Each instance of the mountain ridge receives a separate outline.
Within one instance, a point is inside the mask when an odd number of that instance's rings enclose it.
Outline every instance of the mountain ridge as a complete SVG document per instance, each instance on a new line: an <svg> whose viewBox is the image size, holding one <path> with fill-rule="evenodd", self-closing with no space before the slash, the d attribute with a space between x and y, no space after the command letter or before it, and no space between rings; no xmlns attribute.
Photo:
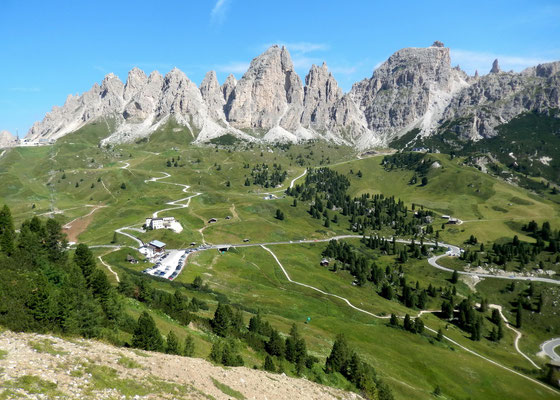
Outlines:
<svg viewBox="0 0 560 400"><path fill-rule="evenodd" d="M148 136L171 117L189 129L196 142L206 142L227 133L246 141L289 142L322 139L363 149L386 145L413 129L418 129L421 137L438 134L438 127L447 121L460 120L456 134L472 141L495 136L497 126L526 111L543 110L560 107L560 61L531 67L519 73L501 71L497 59L487 75L468 75L458 67L452 67L448 48L437 40L432 46L400 49L378 67L371 76L354 84L349 92L344 93L325 63L320 66L313 65L303 81L295 71L289 52L284 46L273 45L252 61L247 71L238 82L231 74L221 86L214 71L209 70L199 87L176 67L163 76L155 70L148 76L136 67L130 71L125 83L112 73L80 96L69 95L63 107L54 107L41 122L36 122L28 132L27 139L33 141L42 139L55 140L97 119L110 117L116 119L115 129L102 143L130 142Z"/></svg>

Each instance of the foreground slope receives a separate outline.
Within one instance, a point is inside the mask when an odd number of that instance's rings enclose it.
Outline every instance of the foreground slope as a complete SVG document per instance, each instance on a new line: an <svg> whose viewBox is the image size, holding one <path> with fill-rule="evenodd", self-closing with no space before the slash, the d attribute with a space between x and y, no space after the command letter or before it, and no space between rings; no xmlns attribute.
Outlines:
<svg viewBox="0 0 560 400"><path fill-rule="evenodd" d="M31 398L80 398L103 399L121 398L172 399L243 399L247 398L288 399L360 399L359 395L331 388L308 381L242 367L226 369L212 364L204 360L152 352L144 352L121 348L90 340L67 340L52 336L7 332L0 333L0 398L26 397Z"/></svg>

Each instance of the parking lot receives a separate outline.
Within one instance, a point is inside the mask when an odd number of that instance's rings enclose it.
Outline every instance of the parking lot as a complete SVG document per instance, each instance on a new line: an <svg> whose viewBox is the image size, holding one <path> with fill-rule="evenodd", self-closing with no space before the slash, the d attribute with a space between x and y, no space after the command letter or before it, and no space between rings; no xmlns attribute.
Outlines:
<svg viewBox="0 0 560 400"><path fill-rule="evenodd" d="M156 264L154 266L143 271L144 272L153 276L159 277L167 279L172 280L180 273L185 264L186 259L188 252L183 250L172 250L167 252L156 260Z"/></svg>

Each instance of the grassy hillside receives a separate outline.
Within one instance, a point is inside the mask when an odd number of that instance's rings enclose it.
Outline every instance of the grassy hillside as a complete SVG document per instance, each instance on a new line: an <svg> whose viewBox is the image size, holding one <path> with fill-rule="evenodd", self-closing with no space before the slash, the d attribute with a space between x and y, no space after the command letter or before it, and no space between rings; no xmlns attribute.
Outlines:
<svg viewBox="0 0 560 400"><path fill-rule="evenodd" d="M497 136L474 142L460 139L455 132L456 125L464 124L464 121L452 121L442 125L439 134L428 138L416 138L417 130L412 131L392 143L393 147L399 149L405 148L409 150L416 147L423 147L447 153L453 152L459 155L468 156L474 156L484 154L491 154L501 166L507 167L519 174L542 178L554 182L558 185L560 181L560 160L558 156L560 152L560 125L559 110L552 109L545 113L527 112L496 128ZM524 184L528 185L529 181L523 180Z"/></svg>
<svg viewBox="0 0 560 400"><path fill-rule="evenodd" d="M530 221L549 221L556 230L560 225L560 206L548 196L540 196L466 166L464 158L432 153L428 157L439 165L424 172L428 184L409 182L417 172L406 168L386 169L380 155L356 160L351 149L321 142L301 145L259 146L241 142L196 146L191 143L193 135L171 123L150 138L134 144L98 148L97 141L108 133L106 124L91 125L49 147L11 149L0 160L0 198L11 207L16 224L35 215L52 216L64 224L90 213L94 206L103 206L84 220L77 241L93 245L111 245L114 230L125 226L139 227L155 211L171 207L165 203L200 193L184 208L162 212L159 216L174 216L185 228L180 235L166 230L130 232L145 241L160 239L171 248L186 248L191 242L224 243L292 241L303 239L320 239L350 233L347 215L325 227L322 219L310 218L308 201L293 205L293 198L284 196L284 189L308 167L326 165L350 179L349 196L378 193L402 199L409 208L413 205L435 211L434 229L439 231L439 240L462 246L472 234L487 245L517 235L523 240L534 241L520 227ZM179 284L187 297L197 296L210 307L199 312L200 317L212 317L220 299L240 308L246 321L259 310L274 327L287 334L293 322L299 323L311 354L324 362L337 333L344 332L350 342L392 388L397 398L432 398L433 389L439 385L447 398L486 398L539 399L554 398L554 393L446 342L436 341L434 333L415 334L388 326L387 320L377 319L349 308L343 301L288 282L272 255L260 247L236 249L223 254L211 250L190 255L187 266L174 283L154 279L155 287L173 293ZM293 279L347 298L356 306L380 315L418 313L395 300L387 300L377 294L370 282L362 287L352 285L354 278L346 271L332 272L318 265L326 243L269 245ZM457 342L508 367L535 377L540 375L513 347L514 334L508 329L499 344L486 339L471 341L469 334L431 314L422 317L427 327L439 329ZM475 286L466 279L455 284L459 300L471 296L503 305L507 318L513 319L513 299L518 292L508 293L501 283L488 279ZM546 318L558 319L550 303L541 316L528 317L520 347L540 366L544 361L536 356L539 343L552 336L557 324L546 324ZM160 311L150 310L161 332L174 331L182 342L189 332L196 339L196 356L207 358L215 336L195 326L183 326ZM402 268L409 284L451 288L448 274L430 267L425 260L410 259ZM128 252L140 257L131 249L113 250L102 248L93 250L121 277L138 273L148 264L131 265L124 260ZM253 183L251 172L254 166L280 164L288 174L281 187L269 188ZM395 265L395 257L368 250L356 240L350 240L360 253L384 267ZM248 366L264 364L264 354L245 348L241 352ZM125 311L135 319L148 307L142 303L128 298ZM214 292L199 292L187 286L199 275ZM462 219L464 224L443 227L442 213ZM440 296L429 300L427 309L440 309ZM118 235L116 245L136 245L131 239ZM145 182L164 173L172 175L157 182ZM131 335L120 331L119 341L127 342ZM493 327L486 318L483 323L486 334ZM285 215L284 221L274 218L278 209ZM116 285L116 277L106 269L107 277ZM190 185L188 191L172 183ZM279 198L264 200L269 192ZM537 290L550 290L547 285L538 285ZM218 223L209 224L208 219L217 217Z"/></svg>

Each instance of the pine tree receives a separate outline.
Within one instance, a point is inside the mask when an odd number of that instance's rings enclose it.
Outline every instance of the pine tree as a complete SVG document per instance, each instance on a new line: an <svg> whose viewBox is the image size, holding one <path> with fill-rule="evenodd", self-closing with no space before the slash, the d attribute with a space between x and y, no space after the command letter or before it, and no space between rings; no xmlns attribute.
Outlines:
<svg viewBox="0 0 560 400"><path fill-rule="evenodd" d="M442 341L443 339L443 333L441 329L442 328L438 329L437 335L436 338L438 341Z"/></svg>
<svg viewBox="0 0 560 400"><path fill-rule="evenodd" d="M177 355L181 354L181 352L179 346L178 338L177 337L173 331L170 331L168 335L167 334L166 347L166 353L171 354Z"/></svg>
<svg viewBox="0 0 560 400"><path fill-rule="evenodd" d="M393 313L392 312L390 319L390 325L393 326L399 326L398 320L397 316Z"/></svg>
<svg viewBox="0 0 560 400"><path fill-rule="evenodd" d="M227 336L230 330L232 317L232 311L229 305L224 305L220 302L214 314L214 317L211 321L211 325L213 329L214 333L220 336L225 337Z"/></svg>
<svg viewBox="0 0 560 400"><path fill-rule="evenodd" d="M414 322L413 331L417 333L423 333L424 329L424 324L420 317L417 317Z"/></svg>
<svg viewBox="0 0 560 400"><path fill-rule="evenodd" d="M115 231L113 235L113 237L111 241L112 245L113 244L117 243L117 232Z"/></svg>
<svg viewBox="0 0 560 400"><path fill-rule="evenodd" d="M276 372L276 367L273 360L271 356L267 354L264 362L263 369L266 371L272 372Z"/></svg>
<svg viewBox="0 0 560 400"><path fill-rule="evenodd" d="M221 341L217 341L213 343L209 357L210 359L216 363L221 363L222 361L223 348L223 344Z"/></svg>
<svg viewBox="0 0 560 400"><path fill-rule="evenodd" d="M454 270L452 274L451 281L452 284L456 284L458 281L459 275L457 271L458 270Z"/></svg>
<svg viewBox="0 0 560 400"><path fill-rule="evenodd" d="M195 345L193 337L190 334L186 337L183 349L183 355L187 357L193 357L194 353Z"/></svg>
<svg viewBox="0 0 560 400"><path fill-rule="evenodd" d="M10 209L5 204L0 212L0 250L9 256L14 252L14 247L15 231Z"/></svg>
<svg viewBox="0 0 560 400"><path fill-rule="evenodd" d="M151 351L162 351L164 346L163 339L152 317L145 311L140 316L138 320L138 324L133 334L132 341L132 346L141 349Z"/></svg>
<svg viewBox="0 0 560 400"><path fill-rule="evenodd" d="M543 297L543 295L542 292L538 299L537 306L537 313L541 313L544 300Z"/></svg>
<svg viewBox="0 0 560 400"><path fill-rule="evenodd" d="M339 334L336 339L334 343L330 354L326 360L326 368L328 372L343 372L346 370L350 355L350 352L344 335Z"/></svg>
<svg viewBox="0 0 560 400"><path fill-rule="evenodd" d="M271 355L279 357L284 357L285 351L285 342L279 334L277 330L272 330L269 340L265 344L265 350Z"/></svg>
<svg viewBox="0 0 560 400"><path fill-rule="evenodd" d="M126 184L124 182L120 184L122 185L119 187L123 190L127 189L126 188Z"/></svg>
<svg viewBox="0 0 560 400"><path fill-rule="evenodd" d="M498 309L493 309L492 312L491 320L494 324L498 325L501 321L501 317Z"/></svg>
<svg viewBox="0 0 560 400"><path fill-rule="evenodd" d="M75 251L73 260L76 265L80 268L87 282L89 283L92 275L96 267L95 260L93 254L87 245L80 243L77 247Z"/></svg>
<svg viewBox="0 0 560 400"><path fill-rule="evenodd" d="M406 331L411 331L413 327L411 319L409 314L406 314L404 318L404 321L403 326Z"/></svg>
<svg viewBox="0 0 560 400"><path fill-rule="evenodd" d="M521 328L522 326L522 309L521 305L518 305L516 312L516 326L517 328Z"/></svg>

